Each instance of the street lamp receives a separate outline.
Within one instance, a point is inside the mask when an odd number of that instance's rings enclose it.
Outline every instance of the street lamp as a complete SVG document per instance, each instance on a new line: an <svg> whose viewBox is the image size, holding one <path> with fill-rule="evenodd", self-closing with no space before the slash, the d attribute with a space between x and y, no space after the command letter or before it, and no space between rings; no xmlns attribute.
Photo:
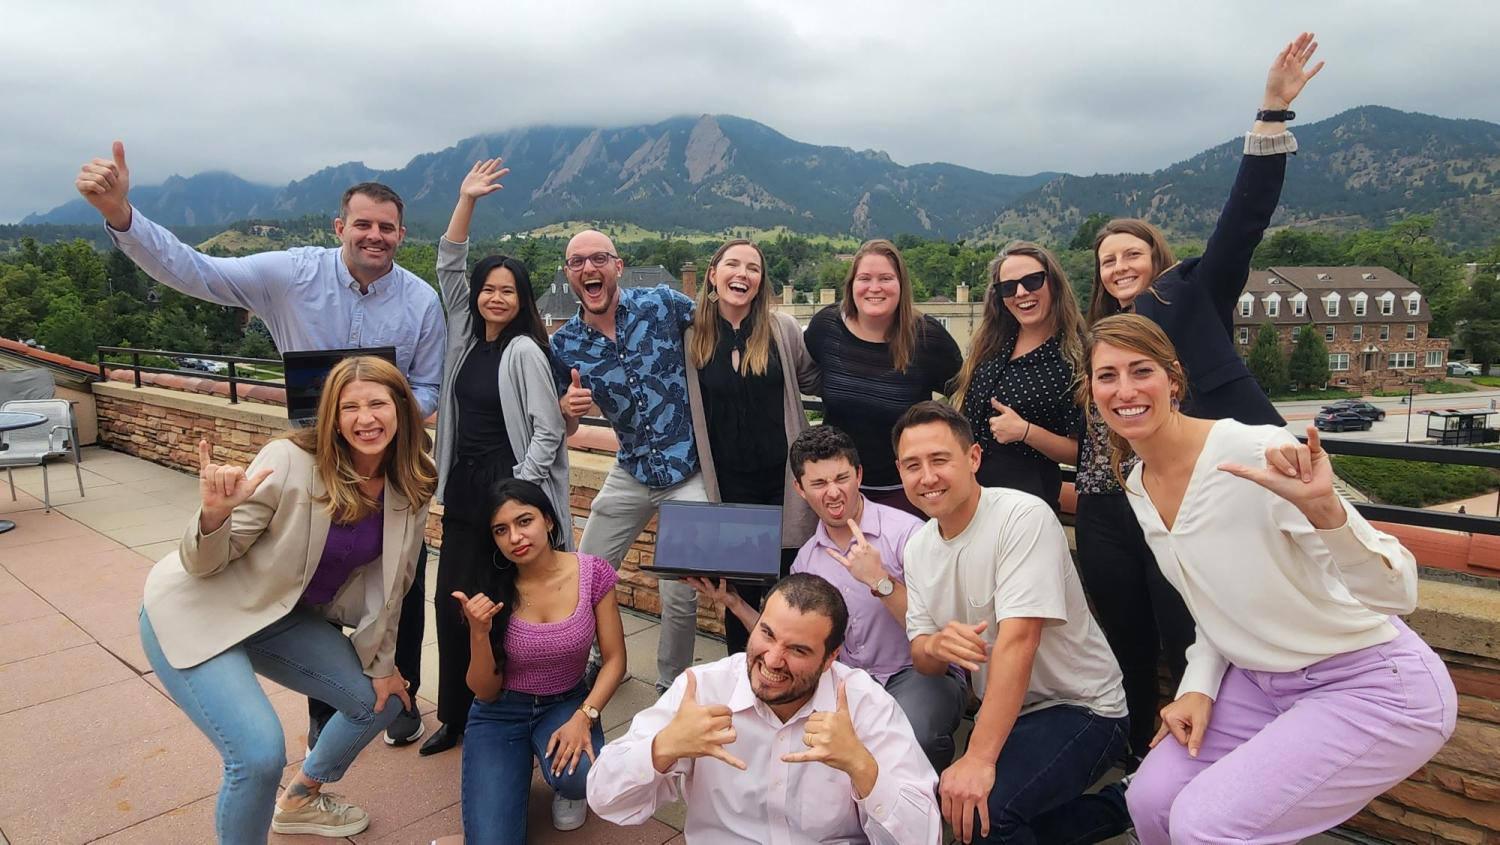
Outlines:
<svg viewBox="0 0 1500 845"><path fill-rule="evenodd" d="M1409 384L1406 401L1408 413L1407 414L1405 442L1410 443L1410 430L1411 418L1414 411L1413 402L1413 387Z"/></svg>

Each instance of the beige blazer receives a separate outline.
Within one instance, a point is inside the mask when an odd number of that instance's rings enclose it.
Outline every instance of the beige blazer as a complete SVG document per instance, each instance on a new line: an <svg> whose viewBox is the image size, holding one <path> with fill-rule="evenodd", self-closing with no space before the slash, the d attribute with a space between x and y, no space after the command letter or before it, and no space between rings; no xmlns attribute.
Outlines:
<svg viewBox="0 0 1500 845"><path fill-rule="evenodd" d="M322 556L331 521L326 503L314 500L326 490L315 472L313 456L286 439L275 439L260 451L247 472L268 466L273 472L250 499L235 509L225 524L211 534L201 534L196 513L177 550L159 561L148 574L143 605L166 658L174 668L189 668L212 658L285 616L298 603ZM392 487L386 487L381 559L355 570L331 602L318 608L326 618L354 629L350 637L367 677L382 677L392 674L400 604L413 579L428 506L414 507Z"/></svg>
<svg viewBox="0 0 1500 845"><path fill-rule="evenodd" d="M783 418L788 445L808 426L801 399L802 394L822 395L821 372L806 350L801 328L791 316L771 310L771 338L779 356L784 382ZM721 500L707 426L698 368L688 365L687 382L691 418L702 475L709 501L717 502ZM806 503L795 491L789 459L785 475L783 507L783 548L800 548L812 535L817 523L816 517ZM690 346L695 330L690 325L685 331L684 346Z"/></svg>

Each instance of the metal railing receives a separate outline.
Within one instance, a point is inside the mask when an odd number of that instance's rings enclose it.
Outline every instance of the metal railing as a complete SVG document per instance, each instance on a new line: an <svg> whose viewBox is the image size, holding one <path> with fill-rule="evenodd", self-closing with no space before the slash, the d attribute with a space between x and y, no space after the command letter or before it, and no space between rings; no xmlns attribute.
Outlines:
<svg viewBox="0 0 1500 845"><path fill-rule="evenodd" d="M108 381L106 369L110 367L132 371L135 388L142 387L141 373L156 373L178 375L190 375L194 377L226 382L229 386L229 401L234 405L239 402L238 385L250 385L283 388L284 383L240 376L237 371L237 365L268 366L282 367L283 362L279 360L236 356L178 352L165 350L104 346L98 346L96 350L100 381ZM227 365L226 372L222 373L192 369L160 367L140 363L142 356L156 356L175 360L190 359L222 362ZM107 355L127 356L131 359L129 364L105 360Z"/></svg>

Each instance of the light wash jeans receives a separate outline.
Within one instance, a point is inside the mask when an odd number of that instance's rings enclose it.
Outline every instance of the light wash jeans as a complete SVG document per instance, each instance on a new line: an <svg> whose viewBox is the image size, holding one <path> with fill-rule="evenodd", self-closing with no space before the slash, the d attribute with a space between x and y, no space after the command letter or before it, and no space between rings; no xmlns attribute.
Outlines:
<svg viewBox="0 0 1500 845"><path fill-rule="evenodd" d="M358 753L401 712L401 703L392 696L378 714L374 710L374 690L349 639L314 610L299 606L277 621L209 660L184 670L172 667L162 652L146 611L140 613L140 634L146 656L172 699L210 740L223 758L223 777L216 808L216 831L219 844L267 842L277 790L286 764L284 736L277 714L255 677L256 673L298 692L334 706L338 711L323 730L301 769L310 779L323 783L339 781Z"/></svg>

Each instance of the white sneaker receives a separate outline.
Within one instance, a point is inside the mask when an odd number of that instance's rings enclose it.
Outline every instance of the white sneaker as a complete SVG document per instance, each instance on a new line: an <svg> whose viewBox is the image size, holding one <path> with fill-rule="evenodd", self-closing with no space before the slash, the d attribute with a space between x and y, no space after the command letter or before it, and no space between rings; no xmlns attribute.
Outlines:
<svg viewBox="0 0 1500 845"><path fill-rule="evenodd" d="M587 815L587 804L585 799L571 800L565 798L559 794L555 793L552 803L552 817L554 828L560 831L570 831L578 829L585 823Z"/></svg>

